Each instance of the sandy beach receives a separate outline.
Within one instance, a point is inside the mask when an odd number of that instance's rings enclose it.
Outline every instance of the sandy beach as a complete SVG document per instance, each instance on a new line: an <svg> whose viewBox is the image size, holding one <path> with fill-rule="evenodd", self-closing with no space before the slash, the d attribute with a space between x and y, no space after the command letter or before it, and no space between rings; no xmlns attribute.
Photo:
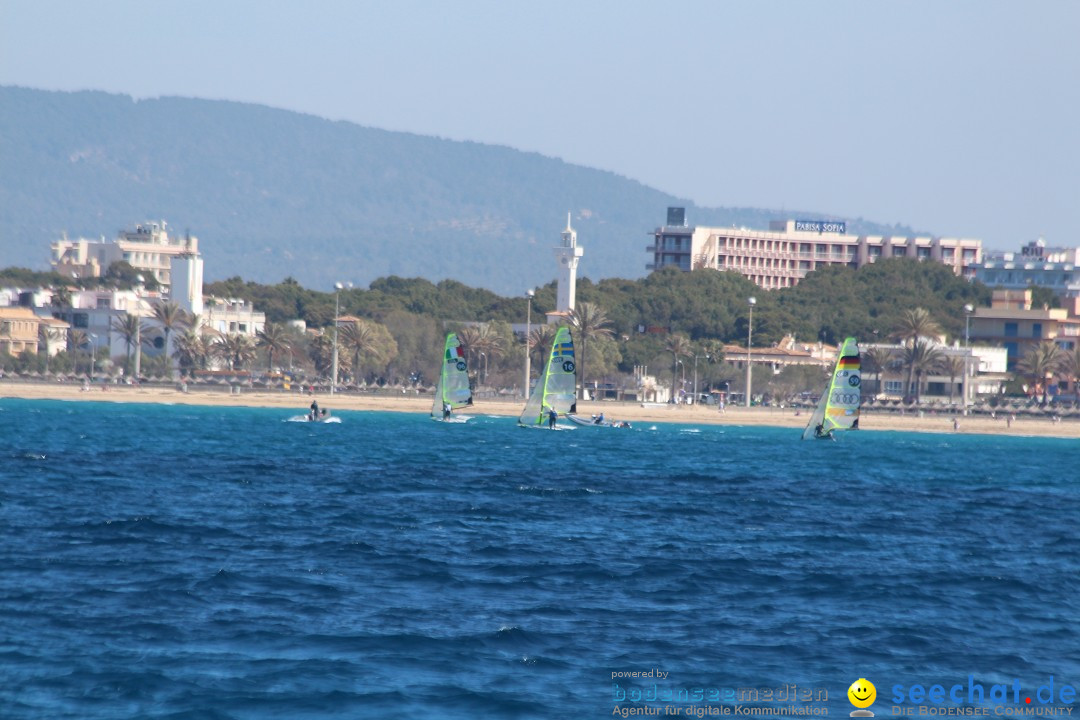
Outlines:
<svg viewBox="0 0 1080 720"><path fill-rule="evenodd" d="M261 407L279 408L305 412L313 397L299 392L241 389L238 395L227 390L191 389L186 393L174 388L109 385L103 391L101 384L85 391L79 384L49 383L0 380L0 398L45 399L61 400ZM1080 421L1067 419L1056 421L1051 418L1016 415L1009 428L1004 413L994 418L983 415L959 416L949 413L901 414L864 410L860 419L861 429L940 433L983 434L1080 438ZM603 412L608 419L626 420L632 423L653 422L720 425L754 425L798 428L805 425L808 412L789 409L729 407L722 413L714 406L659 405L610 402L583 402L578 407L579 414L586 415ZM314 396L321 406L332 410L371 410L428 414L431 406L430 396L380 393L338 393L333 396L318 391ZM505 399L478 399L474 407L465 414L485 414L514 417L520 413L524 401ZM954 430L954 417L959 427Z"/></svg>

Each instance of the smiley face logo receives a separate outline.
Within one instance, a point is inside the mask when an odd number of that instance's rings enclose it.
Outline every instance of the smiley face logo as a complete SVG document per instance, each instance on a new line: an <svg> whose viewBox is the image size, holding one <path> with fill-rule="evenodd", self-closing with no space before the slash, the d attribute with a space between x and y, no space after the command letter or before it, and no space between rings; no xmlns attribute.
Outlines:
<svg viewBox="0 0 1080 720"><path fill-rule="evenodd" d="M849 700L856 708L865 709L874 703L876 699L876 688L872 683L864 678L860 678L851 685L848 690L848 696Z"/></svg>

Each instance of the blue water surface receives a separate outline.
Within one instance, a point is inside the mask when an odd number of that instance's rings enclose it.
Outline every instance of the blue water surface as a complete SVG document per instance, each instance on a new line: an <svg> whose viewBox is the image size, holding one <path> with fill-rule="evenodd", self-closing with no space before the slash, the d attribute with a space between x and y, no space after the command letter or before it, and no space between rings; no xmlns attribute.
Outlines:
<svg viewBox="0 0 1080 720"><path fill-rule="evenodd" d="M650 704L620 700L619 691L650 688L827 687L831 715L848 715L847 685L863 676L878 685L878 716L888 715L892 685L1021 682L1029 693L1048 679L1080 686L1079 441L859 431L833 442L800 442L798 430L728 426L635 425L634 429L584 428L562 433L520 430L512 419L478 416L465 425L436 424L423 415L342 411L340 425L286 422L290 411L0 399L0 718L585 718ZM667 678L613 678L613 672L668 672Z"/></svg>

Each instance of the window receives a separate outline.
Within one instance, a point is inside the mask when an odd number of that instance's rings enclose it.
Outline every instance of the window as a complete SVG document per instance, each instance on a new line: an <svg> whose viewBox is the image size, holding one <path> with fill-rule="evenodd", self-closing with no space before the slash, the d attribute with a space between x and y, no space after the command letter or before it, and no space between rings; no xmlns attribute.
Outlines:
<svg viewBox="0 0 1080 720"><path fill-rule="evenodd" d="M907 247L893 247L893 257L905 257L907 254Z"/></svg>
<svg viewBox="0 0 1080 720"><path fill-rule="evenodd" d="M931 255L931 248L921 247L917 249L917 255L920 260L930 259Z"/></svg>
<svg viewBox="0 0 1080 720"><path fill-rule="evenodd" d="M868 256L872 258L876 258L880 257L882 252L882 248L878 246L870 246L868 249Z"/></svg>
<svg viewBox="0 0 1080 720"><path fill-rule="evenodd" d="M72 325L76 328L88 328L88 313L74 313L73 318Z"/></svg>
<svg viewBox="0 0 1080 720"><path fill-rule="evenodd" d="M98 297L96 305L97 309L104 309L106 310L111 309L110 299L108 297L102 298Z"/></svg>
<svg viewBox="0 0 1080 720"><path fill-rule="evenodd" d="M1006 322L1004 325L1004 337L1018 337L1018 324L1015 322Z"/></svg>
<svg viewBox="0 0 1080 720"><path fill-rule="evenodd" d="M1032 328L1032 338L1042 338L1042 323L1033 323Z"/></svg>
<svg viewBox="0 0 1080 720"><path fill-rule="evenodd" d="M884 383L884 390L886 394L899 395L903 394L903 380L886 380Z"/></svg>

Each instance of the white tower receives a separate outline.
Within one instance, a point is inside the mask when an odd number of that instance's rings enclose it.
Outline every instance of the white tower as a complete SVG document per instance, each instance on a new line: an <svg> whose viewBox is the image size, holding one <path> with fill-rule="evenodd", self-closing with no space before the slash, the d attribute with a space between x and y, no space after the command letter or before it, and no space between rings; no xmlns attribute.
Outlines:
<svg viewBox="0 0 1080 720"><path fill-rule="evenodd" d="M557 302L556 311L560 313L568 313L574 309L576 285L576 272L579 261L583 254L583 249L577 245L577 235L570 223L570 213L568 213L567 226L561 235L562 239L561 246L554 248L554 254L559 266L559 273L557 277Z"/></svg>
<svg viewBox="0 0 1080 720"><path fill-rule="evenodd" d="M196 253L186 253L171 259L171 276L170 299L189 313L197 315L203 313L203 261L200 255Z"/></svg>

